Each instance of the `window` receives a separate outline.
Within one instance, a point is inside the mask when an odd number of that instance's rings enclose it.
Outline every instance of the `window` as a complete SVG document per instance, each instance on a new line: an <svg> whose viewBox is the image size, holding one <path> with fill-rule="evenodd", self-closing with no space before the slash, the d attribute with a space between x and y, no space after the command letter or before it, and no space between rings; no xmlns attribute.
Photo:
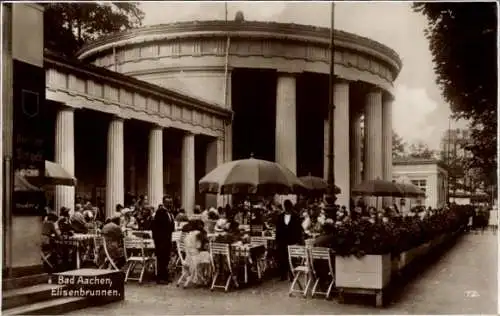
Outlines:
<svg viewBox="0 0 500 316"><path fill-rule="evenodd" d="M412 184L413 184L418 187L425 193L426 191L426 184L427 186L426 180L411 180Z"/></svg>

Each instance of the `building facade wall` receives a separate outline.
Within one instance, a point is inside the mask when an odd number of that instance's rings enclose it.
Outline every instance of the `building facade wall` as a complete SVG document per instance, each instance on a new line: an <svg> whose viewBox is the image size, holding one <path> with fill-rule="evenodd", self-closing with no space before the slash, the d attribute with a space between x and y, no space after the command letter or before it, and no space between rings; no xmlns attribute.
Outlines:
<svg viewBox="0 0 500 316"><path fill-rule="evenodd" d="M25 104L31 101L23 100L25 88L32 93L38 93L38 102L39 110L36 115L43 111L45 96L39 91L40 87L43 93L44 80L43 71L43 6L29 3L16 3L8 5L3 4L3 28L4 33L3 52L3 98L3 120L2 124L4 129L4 160L3 189L5 194L2 198L4 209L3 215L6 221L5 240L3 244L5 257L4 261L6 269L12 269L22 267L33 267L41 265L39 252L41 240L42 222L43 218L39 215L25 215L13 211L17 206L17 200L13 199L13 185L12 181L17 158L12 156L13 148L17 148L14 142L15 132L21 130L15 126L15 117L21 107L25 110L24 106L31 106L35 104ZM22 69L36 69L37 73L32 72L29 78L23 77L24 74L18 70ZM22 249L22 251L12 251L15 249Z"/></svg>
<svg viewBox="0 0 500 316"><path fill-rule="evenodd" d="M442 207L446 202L446 172L436 164L423 164L419 165L415 164L401 165L395 164L393 167L393 180L399 181L405 178L412 182L425 181L425 188L426 198L420 202L427 207L438 208ZM415 199L414 199L417 203L419 202Z"/></svg>

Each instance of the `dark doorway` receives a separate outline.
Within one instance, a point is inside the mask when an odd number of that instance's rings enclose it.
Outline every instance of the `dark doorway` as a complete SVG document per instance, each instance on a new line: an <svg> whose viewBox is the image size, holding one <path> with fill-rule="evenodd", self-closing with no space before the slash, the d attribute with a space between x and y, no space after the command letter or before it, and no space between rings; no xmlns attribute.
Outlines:
<svg viewBox="0 0 500 316"><path fill-rule="evenodd" d="M110 119L108 115L96 111L81 109L83 110L76 110L74 119L75 125L75 175L78 181L76 187L75 198L78 199L90 200L94 205L102 205L105 200L106 177L107 161L107 140L109 120Z"/></svg>
<svg viewBox="0 0 500 316"><path fill-rule="evenodd" d="M305 176L310 173L314 176L323 177L324 153L324 121L327 117L328 97L328 78L326 75L313 73L302 73L297 79L297 111L296 115L297 119L297 176Z"/></svg>
<svg viewBox="0 0 500 316"><path fill-rule="evenodd" d="M249 158L252 152L255 158L273 161L275 160L276 90L276 82L277 78L275 70L245 69L238 68L232 71L232 108L234 112L233 129L233 160Z"/></svg>

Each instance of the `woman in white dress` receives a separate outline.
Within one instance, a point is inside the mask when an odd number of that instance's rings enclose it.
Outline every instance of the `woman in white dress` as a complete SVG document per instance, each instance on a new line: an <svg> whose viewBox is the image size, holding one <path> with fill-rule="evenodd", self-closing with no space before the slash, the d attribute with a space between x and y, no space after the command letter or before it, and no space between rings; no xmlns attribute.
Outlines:
<svg viewBox="0 0 500 316"><path fill-rule="evenodd" d="M206 285L210 282L211 272L210 257L209 253L206 249L207 241L206 233L203 228L203 222L199 221L195 226L195 229L187 233L184 240L185 248L186 252L185 269L187 269L188 275L184 287L188 286L189 284L200 285Z"/></svg>

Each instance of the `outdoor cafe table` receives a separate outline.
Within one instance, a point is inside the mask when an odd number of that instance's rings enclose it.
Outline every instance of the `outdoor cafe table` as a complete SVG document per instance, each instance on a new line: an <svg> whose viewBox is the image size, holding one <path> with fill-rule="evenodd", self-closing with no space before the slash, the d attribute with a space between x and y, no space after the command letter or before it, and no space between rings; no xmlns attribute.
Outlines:
<svg viewBox="0 0 500 316"><path fill-rule="evenodd" d="M95 240L93 239L99 236L96 234L89 234L75 233L70 236L65 236L58 240L56 240L56 244L63 246L68 245L74 247L76 252L76 269L80 269L82 258L81 257L80 250L84 247L84 256L92 250L92 244L94 243L88 242Z"/></svg>
<svg viewBox="0 0 500 316"><path fill-rule="evenodd" d="M248 284L248 267L254 264L254 259L256 259L265 252L265 246L261 244L255 243L257 244L241 244L243 243L232 243L231 248L232 254L237 262L243 264L244 270L244 282ZM141 239L143 243L145 250L151 251L155 249L155 247L153 239Z"/></svg>

